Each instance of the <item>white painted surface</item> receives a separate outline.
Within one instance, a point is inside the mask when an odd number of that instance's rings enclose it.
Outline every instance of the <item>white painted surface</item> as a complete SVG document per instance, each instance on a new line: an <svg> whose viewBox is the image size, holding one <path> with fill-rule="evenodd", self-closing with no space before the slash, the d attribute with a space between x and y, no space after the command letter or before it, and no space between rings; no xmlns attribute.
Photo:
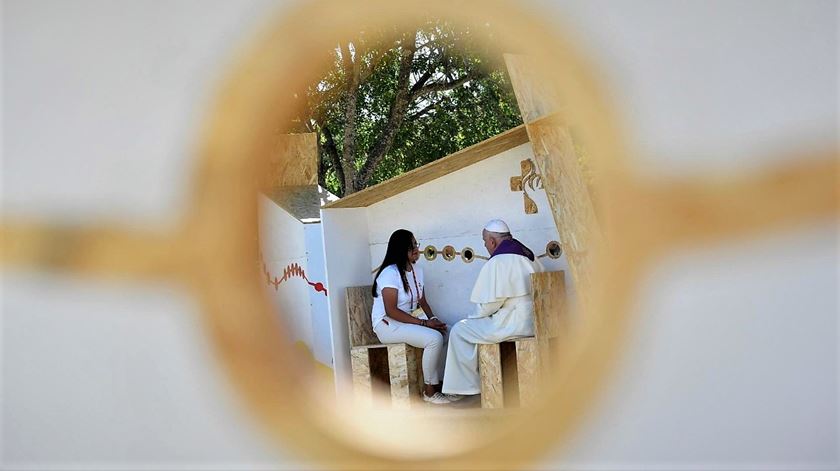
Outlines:
<svg viewBox="0 0 840 471"><path fill-rule="evenodd" d="M2 2L2 212L84 223L103 220L154 228L170 225L183 216L191 186L198 129L235 53L280 3L272 0L145 2L10 0ZM178 286L148 283L96 283L88 280L5 271L2 276L2 452L0 469L167 469L298 469L306 466L266 438L221 370L190 294Z"/></svg>
<svg viewBox="0 0 840 471"><path fill-rule="evenodd" d="M321 211L327 284L329 292L331 340L337 391L341 394L348 393L350 380L349 343L346 312L346 302L345 291L347 287L367 285L371 283L369 270L368 219L364 208L357 209L326 209Z"/></svg>
<svg viewBox="0 0 840 471"><path fill-rule="evenodd" d="M332 367L333 363L331 333L329 311L329 292L319 291L309 289L310 310L312 339L311 347L315 359L326 366ZM303 228L308 265L307 275L313 283L322 283L326 289L326 271L323 242L322 225L318 224L305 224Z"/></svg>
<svg viewBox="0 0 840 471"><path fill-rule="evenodd" d="M510 176L520 175L520 161L533 158L530 143L527 143L373 205L367 208L370 231L370 271L380 264L387 248L387 241L394 230L404 228L413 232L422 250L430 244L441 250L447 245L452 245L459 253L466 247L471 247L477 255L489 256L483 244L481 231L487 220L500 217L506 221L516 237L534 251L535 255L543 254L548 241L559 240L544 190L528 190L540 210L537 214L528 215L524 213L522 193L510 191ZM422 256L418 262L425 272L427 297L434 312L449 325L465 317L475 309L468 298L478 273L485 262L479 259L467 264L458 256L454 261L447 261L439 254L435 260L429 261ZM546 257L541 259L547 270L569 270L563 255L558 261ZM569 273L569 292L575 293Z"/></svg>
<svg viewBox="0 0 840 471"><path fill-rule="evenodd" d="M2 278L3 348L2 441L2 469L125 469L268 468L287 459L255 428L217 362L202 325L198 307L179 286L163 284L108 283L54 276L6 273Z"/></svg>
<svg viewBox="0 0 840 471"><path fill-rule="evenodd" d="M825 227L674 256L647 280L639 305L639 323L616 378L564 457L559 450L540 464L541 468L620 469L838 469L838 371L837 228ZM3 211L82 221L110 218L130 223L169 223L183 214L198 126L233 57L256 27L285 3L265 0L148 2L8 0L3 3ZM285 451L276 452L244 412L217 365L191 303L170 287L97 285L82 280L8 273L2 280L3 362L3 466L17 468L193 469L302 468ZM775 152L833 145L837 138L838 5L831 1L544 1L541 16L562 21L592 65L622 120L633 154L648 172L664 176L765 167L782 160Z"/></svg>
<svg viewBox="0 0 840 471"><path fill-rule="evenodd" d="M307 256L308 252L304 224L266 197L260 194L259 198L260 214L260 242L262 253L262 261L270 274L271 280L281 281L277 288L265 281L265 288L283 323L288 337L295 342L303 342L311 352L313 348L312 311L310 293L312 289L305 279L299 276L289 276L284 282L282 279L286 270L293 270L295 266L301 267L308 276L310 271Z"/></svg>
<svg viewBox="0 0 840 471"><path fill-rule="evenodd" d="M6 212L38 214L69 221L115 220L128 224L170 224L182 216L189 195L199 128L234 56L265 22L265 16L283 3L272 0L250 0L235 3L219 0L152 1L140 3L93 0L8 0L3 2L3 68L4 122L3 207Z"/></svg>
<svg viewBox="0 0 840 471"><path fill-rule="evenodd" d="M614 105L634 157L644 172L665 178L686 173L723 173L752 170L769 165L803 158L804 150L825 150L836 144L838 124L838 60L838 2L830 0L810 0L791 2L785 0L693 1L646 0L641 2L553 0L537 0L541 16L557 19L559 29L572 36L575 43L600 73L593 74Z"/></svg>
<svg viewBox="0 0 840 471"><path fill-rule="evenodd" d="M570 446L565 457L557 453L550 462L574 469L698 469L709 470L774 469L837 470L838 466L838 322L838 235L836 225L826 224L781 234L675 254L665 259L642 283L636 311L637 323L617 373L590 418Z"/></svg>

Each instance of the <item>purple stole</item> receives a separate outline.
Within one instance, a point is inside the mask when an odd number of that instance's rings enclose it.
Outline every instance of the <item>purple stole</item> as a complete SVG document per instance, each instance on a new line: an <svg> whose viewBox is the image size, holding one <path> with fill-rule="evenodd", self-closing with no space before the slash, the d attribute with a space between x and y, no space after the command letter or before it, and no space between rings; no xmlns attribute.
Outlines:
<svg viewBox="0 0 840 471"><path fill-rule="evenodd" d="M520 255L528 258L529 260L534 261L535 259L533 252L527 247L516 239L508 239L502 241L490 258L503 254L511 254Z"/></svg>

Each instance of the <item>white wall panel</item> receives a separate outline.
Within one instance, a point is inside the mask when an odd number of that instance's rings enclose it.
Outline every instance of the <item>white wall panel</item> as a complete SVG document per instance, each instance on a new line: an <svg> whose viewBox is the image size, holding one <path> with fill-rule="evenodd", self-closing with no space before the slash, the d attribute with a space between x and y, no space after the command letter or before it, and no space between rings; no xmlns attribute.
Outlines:
<svg viewBox="0 0 840 471"><path fill-rule="evenodd" d="M369 259L368 224L365 209L326 209L321 211L324 246L324 255L326 263L327 287L329 291L330 321L336 386L340 393L347 393L350 382L349 342L347 326L345 291L347 287L371 284L368 265Z"/></svg>
<svg viewBox="0 0 840 471"><path fill-rule="evenodd" d="M329 305L329 292L317 291L310 287L309 291L312 340L312 351L316 360L325 365L332 367L333 363ZM303 228L307 255L307 275L310 281L323 284L326 289L327 283L322 228L320 224L305 224Z"/></svg>
<svg viewBox="0 0 840 471"><path fill-rule="evenodd" d="M479 255L488 256L481 237L482 228L487 221L494 218L504 219L516 237L539 255L545 252L545 245L552 240L559 240L544 190L528 191L540 210L537 214L525 214L522 193L510 191L509 177L520 174L520 160L533 158L530 142L482 161L367 207L370 230L370 270L379 265L386 251L388 238L394 230L402 228L413 231L422 249L430 244L441 250L447 245L452 245L458 252L469 246ZM479 258L468 264L458 258L446 262L440 254L434 261L428 261L422 255L418 263L424 270L428 300L434 311L447 323L453 323L467 316L473 309L469 296L478 273L485 262ZM563 256L556 260L545 258L541 259L547 270L568 270L567 259ZM570 295L575 295L570 273L567 279Z"/></svg>
<svg viewBox="0 0 840 471"><path fill-rule="evenodd" d="M285 270L290 270L297 265L308 274L307 251L303 224L265 196L260 195L260 238L263 260L272 279L282 280ZM312 351L313 339L311 315L310 286L301 276L290 276L276 287L264 281L265 287L283 323L287 336L293 341L303 343Z"/></svg>

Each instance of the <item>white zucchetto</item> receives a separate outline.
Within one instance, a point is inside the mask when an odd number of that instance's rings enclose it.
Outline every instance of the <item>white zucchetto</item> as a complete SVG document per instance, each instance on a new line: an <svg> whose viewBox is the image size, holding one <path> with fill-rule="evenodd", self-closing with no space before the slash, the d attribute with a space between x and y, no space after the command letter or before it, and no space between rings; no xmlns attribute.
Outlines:
<svg viewBox="0 0 840 471"><path fill-rule="evenodd" d="M510 233L510 230L508 226L503 220L499 219L493 219L488 222L484 227L484 231L485 230L489 232L502 233Z"/></svg>

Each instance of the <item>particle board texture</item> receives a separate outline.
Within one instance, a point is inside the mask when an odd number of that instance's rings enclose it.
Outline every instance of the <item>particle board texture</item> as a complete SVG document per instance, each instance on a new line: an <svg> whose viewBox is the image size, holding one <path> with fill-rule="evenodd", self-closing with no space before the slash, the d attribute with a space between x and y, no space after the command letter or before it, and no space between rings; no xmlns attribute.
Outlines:
<svg viewBox="0 0 840 471"><path fill-rule="evenodd" d="M422 350L403 343L389 344L381 344L372 329L371 320L372 298L371 285L346 288L348 329L354 397L359 405L367 407L376 407L380 405L376 398L389 397L388 405L395 409L408 409L421 403L420 398L423 382L421 365L422 357Z"/></svg>
<svg viewBox="0 0 840 471"><path fill-rule="evenodd" d="M371 285L365 286L350 287L346 288L346 296L347 316L350 345L352 347L380 344L379 340L373 331L371 317L373 298L371 292Z"/></svg>
<svg viewBox="0 0 840 471"><path fill-rule="evenodd" d="M567 324L565 274L561 271L536 273L531 275L535 310L534 316L535 336L519 338L497 344L484 344L478 345L482 408L532 407L539 398L541 387L551 371L552 357L552 342L561 341Z"/></svg>
<svg viewBox="0 0 840 471"><path fill-rule="evenodd" d="M598 246L602 246L602 233L589 189L580 164L570 128L566 123L573 122L573 117L564 116L561 100L548 81L538 76L537 67L529 56L506 54L504 57L510 78L533 150L535 162L543 178L543 183L577 291L580 303L584 309L591 303L589 297L592 290L593 257Z"/></svg>
<svg viewBox="0 0 840 471"><path fill-rule="evenodd" d="M501 358L500 349L498 344L478 344L479 367L481 390L481 407L490 409L501 408L504 406L503 396Z"/></svg>
<svg viewBox="0 0 840 471"><path fill-rule="evenodd" d="M261 181L263 189L269 189L278 187L301 186L317 185L318 155L316 137L316 133L303 133L301 134L282 134L278 135L271 152L268 157L268 170Z"/></svg>
<svg viewBox="0 0 840 471"><path fill-rule="evenodd" d="M539 381L537 343L535 337L526 337L495 344L479 344L479 365L481 388L481 408L489 409L518 407L528 407L534 404L539 392Z"/></svg>
<svg viewBox="0 0 840 471"><path fill-rule="evenodd" d="M417 349L404 343L388 345L388 360L390 379L391 405L397 409L408 409L420 402L420 389L417 375L418 373L419 357Z"/></svg>
<svg viewBox="0 0 840 471"><path fill-rule="evenodd" d="M531 275L531 280L533 292L535 309L535 334L538 362L535 366L542 376L548 374L551 367L552 357L552 342L568 331L569 314L567 312L565 280L565 272L560 271L535 273Z"/></svg>

